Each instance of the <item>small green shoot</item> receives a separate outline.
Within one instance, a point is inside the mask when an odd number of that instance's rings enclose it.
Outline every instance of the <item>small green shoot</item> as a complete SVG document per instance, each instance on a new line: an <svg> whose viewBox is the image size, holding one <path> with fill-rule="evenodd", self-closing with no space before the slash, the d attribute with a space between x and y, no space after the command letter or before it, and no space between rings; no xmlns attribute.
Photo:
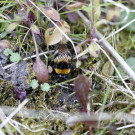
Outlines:
<svg viewBox="0 0 135 135"><path fill-rule="evenodd" d="M19 53L12 53L14 52L10 49L8 48L4 50L4 55L7 56L12 55L10 57L10 61L13 62L19 62L21 59L21 57Z"/></svg>
<svg viewBox="0 0 135 135"><path fill-rule="evenodd" d="M7 56L11 55L13 53L11 49L8 48L4 50L4 55Z"/></svg>
<svg viewBox="0 0 135 135"><path fill-rule="evenodd" d="M102 105L101 110L99 116L98 129L99 130L101 122L101 116L104 110L104 107L106 103L110 90L110 85L109 85L106 92ZM99 132L99 131L98 130L98 132Z"/></svg>
<svg viewBox="0 0 135 135"><path fill-rule="evenodd" d="M41 87L42 91L48 92L50 89L50 85L48 83L45 83L41 84Z"/></svg>
<svg viewBox="0 0 135 135"><path fill-rule="evenodd" d="M19 53L11 53L10 60L12 62L19 62L21 59L21 57Z"/></svg>
<svg viewBox="0 0 135 135"><path fill-rule="evenodd" d="M34 79L33 79L30 84L30 86L33 88L31 89L35 89L38 88L39 84L38 85L38 80Z"/></svg>

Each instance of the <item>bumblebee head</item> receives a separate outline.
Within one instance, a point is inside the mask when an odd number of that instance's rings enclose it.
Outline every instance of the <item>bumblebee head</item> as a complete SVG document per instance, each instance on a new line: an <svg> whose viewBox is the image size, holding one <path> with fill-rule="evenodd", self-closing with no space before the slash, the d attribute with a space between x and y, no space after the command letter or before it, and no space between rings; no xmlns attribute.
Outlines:
<svg viewBox="0 0 135 135"><path fill-rule="evenodd" d="M71 61L71 54L67 47L64 45L59 45L58 49L55 54L54 58L54 62L57 63L62 63L60 62L66 63L70 63Z"/></svg>
<svg viewBox="0 0 135 135"><path fill-rule="evenodd" d="M57 63L63 62L68 63L71 61L71 56L68 54L57 54L55 57L54 62Z"/></svg>

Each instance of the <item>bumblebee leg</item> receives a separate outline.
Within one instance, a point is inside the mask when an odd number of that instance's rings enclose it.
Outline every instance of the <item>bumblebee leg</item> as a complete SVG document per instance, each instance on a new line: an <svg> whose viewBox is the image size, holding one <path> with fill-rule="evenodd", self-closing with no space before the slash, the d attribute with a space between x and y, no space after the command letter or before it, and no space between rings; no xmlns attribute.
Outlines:
<svg viewBox="0 0 135 135"><path fill-rule="evenodd" d="M54 61L51 61L49 65L52 67L56 64L55 63Z"/></svg>
<svg viewBox="0 0 135 135"><path fill-rule="evenodd" d="M71 62L69 65L69 66L71 70L75 70L76 69L75 64L74 66Z"/></svg>

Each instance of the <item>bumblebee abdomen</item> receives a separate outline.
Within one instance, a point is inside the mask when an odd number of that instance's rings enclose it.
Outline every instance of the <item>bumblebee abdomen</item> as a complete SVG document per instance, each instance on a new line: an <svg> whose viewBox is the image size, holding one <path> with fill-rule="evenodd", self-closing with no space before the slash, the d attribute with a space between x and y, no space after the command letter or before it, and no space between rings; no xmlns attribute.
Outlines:
<svg viewBox="0 0 135 135"><path fill-rule="evenodd" d="M56 68L55 71L57 74L68 74L70 71L70 69L62 69Z"/></svg>
<svg viewBox="0 0 135 135"><path fill-rule="evenodd" d="M68 74L70 71L69 64L66 62L61 62L57 63L57 65L55 69L55 72L58 74Z"/></svg>

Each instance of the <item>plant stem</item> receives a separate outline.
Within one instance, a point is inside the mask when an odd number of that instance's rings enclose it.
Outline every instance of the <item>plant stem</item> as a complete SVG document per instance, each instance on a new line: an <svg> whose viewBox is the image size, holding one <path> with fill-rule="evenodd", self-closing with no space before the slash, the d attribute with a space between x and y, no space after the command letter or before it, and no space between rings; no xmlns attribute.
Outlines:
<svg viewBox="0 0 135 135"><path fill-rule="evenodd" d="M86 43L91 41L90 37L89 39L88 37L87 39L78 44L77 46L79 46L79 47L83 45L83 44L87 44Z"/></svg>
<svg viewBox="0 0 135 135"><path fill-rule="evenodd" d="M26 12L27 10L27 9L22 3L20 0L15 0Z"/></svg>
<svg viewBox="0 0 135 135"><path fill-rule="evenodd" d="M61 83L57 83L58 84L52 85L51 87L54 87L65 83L64 83L71 82L71 81L74 81L76 77L69 80L66 80L67 81L61 82ZM92 72L91 71L86 73L86 74L82 74L86 76L87 75L90 74L90 78L93 75L94 72ZM91 73L91 74L90 73Z"/></svg>
<svg viewBox="0 0 135 135"><path fill-rule="evenodd" d="M35 47L36 53L36 58L39 59L40 59L38 49L36 40L34 32L31 30L32 35Z"/></svg>
<svg viewBox="0 0 135 135"><path fill-rule="evenodd" d="M95 38L96 38L95 27L94 28L95 18L95 9L94 4L95 6L95 0L93 0L91 1L92 5L92 15L90 15L90 19L91 27L90 32L91 36L91 40Z"/></svg>

